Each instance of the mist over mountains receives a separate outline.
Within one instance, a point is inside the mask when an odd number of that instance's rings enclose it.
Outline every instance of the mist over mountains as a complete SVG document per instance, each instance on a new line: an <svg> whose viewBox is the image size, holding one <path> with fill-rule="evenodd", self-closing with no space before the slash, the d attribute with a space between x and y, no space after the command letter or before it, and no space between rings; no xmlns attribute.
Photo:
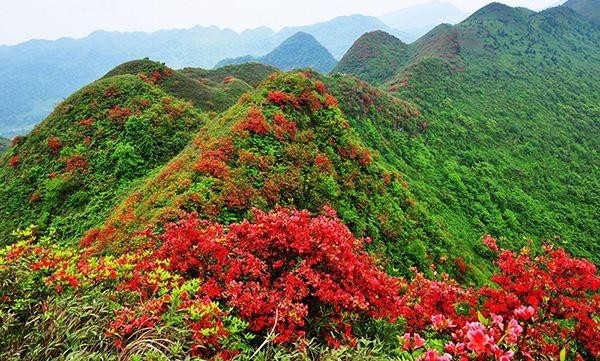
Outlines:
<svg viewBox="0 0 600 361"><path fill-rule="evenodd" d="M55 41L33 40L14 46L0 46L0 126L0 134L11 136L24 133L46 116L59 101L80 87L99 77L115 66L125 61L147 57L164 62L173 68L194 67L211 68L221 60L249 55L254 57L263 56L273 50L285 40L300 31L313 35L336 59L340 59L357 38L369 31L382 30L408 42L415 39L416 35L389 26L376 17L360 15L338 17L329 21L306 26L284 28L277 32L265 27L247 30L239 34L229 29L220 29L215 26L197 26L190 29L161 30L152 33L134 32L110 32L99 30L82 39L63 38ZM440 20L439 14L435 13L429 24ZM437 6L444 8L443 4L433 3L428 12Z"/></svg>

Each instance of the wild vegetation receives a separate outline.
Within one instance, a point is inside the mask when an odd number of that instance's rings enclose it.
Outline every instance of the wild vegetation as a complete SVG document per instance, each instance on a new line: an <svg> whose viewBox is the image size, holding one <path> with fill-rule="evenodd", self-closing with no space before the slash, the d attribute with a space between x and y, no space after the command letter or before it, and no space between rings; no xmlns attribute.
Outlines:
<svg viewBox="0 0 600 361"><path fill-rule="evenodd" d="M598 262L597 235L600 229L596 215L600 206L599 191L598 125L600 97L598 72L591 65L600 62L600 33L597 27L566 6L550 9L539 13L492 3L456 26L441 26L410 46L411 58L403 70L383 82L386 89L416 104L424 121L425 131L417 138L379 126L369 131L371 142L366 143L388 157L405 176L417 199L427 206L430 215L446 226L450 237L460 243L475 244L482 231L498 236L507 248L524 246L523 238L550 239L576 254ZM476 248L474 253L466 253L467 263L475 262L482 254ZM355 75L365 74L359 68ZM355 124L360 128L368 123Z"/></svg>
<svg viewBox="0 0 600 361"><path fill-rule="evenodd" d="M365 34L339 64L348 74L323 75L311 70L284 72L259 64L232 65L214 70L188 68L178 71L147 59L125 63L64 101L28 136L14 138L0 160L0 360L441 360L600 360L600 275L598 271L599 150L600 82L595 67L600 59L598 26L575 10L591 5L571 0L564 6L539 13L492 3L457 26L441 25L411 46L380 32ZM356 77L369 78L379 89Z"/></svg>
<svg viewBox="0 0 600 361"><path fill-rule="evenodd" d="M184 147L203 123L205 118L194 109L191 104L169 96L155 85L153 81L141 76L121 75L100 80L74 94L57 107L53 113L27 136L13 139L13 145L0 160L0 200L0 243L4 245L12 241L11 232L34 223L43 230L55 229L64 241L77 239L91 227L100 223L107 215L112 205L117 204L123 192L174 156ZM159 77L169 77L168 73L162 72Z"/></svg>

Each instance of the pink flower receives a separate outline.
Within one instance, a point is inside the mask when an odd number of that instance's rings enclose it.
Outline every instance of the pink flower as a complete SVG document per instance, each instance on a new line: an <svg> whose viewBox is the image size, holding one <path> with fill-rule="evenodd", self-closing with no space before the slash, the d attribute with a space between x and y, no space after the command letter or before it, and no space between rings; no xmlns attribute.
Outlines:
<svg viewBox="0 0 600 361"><path fill-rule="evenodd" d="M471 350L476 352L478 355L484 352L487 345L490 343L491 339L485 332L485 328L480 323L476 322L477 323L470 323L469 327L469 331L467 333L467 337L469 341L467 344L467 348Z"/></svg>
<svg viewBox="0 0 600 361"><path fill-rule="evenodd" d="M497 326L500 330L504 330L503 317L499 315L493 314L491 314L492 322L493 325Z"/></svg>
<svg viewBox="0 0 600 361"><path fill-rule="evenodd" d="M457 326L452 322L451 318L446 318L446 317L440 314L432 316L431 315L431 320L433 324L433 328L438 331L442 331L449 328L453 328Z"/></svg>
<svg viewBox="0 0 600 361"><path fill-rule="evenodd" d="M516 317L520 319L525 321L531 318L535 313L535 309L531 306L522 306L514 310L514 313Z"/></svg>
<svg viewBox="0 0 600 361"><path fill-rule="evenodd" d="M402 338L403 344L403 348L408 351L413 351L419 348L424 346L426 341L419 334L415 333L412 338L412 344L411 342L411 338L410 333L405 333Z"/></svg>
<svg viewBox="0 0 600 361"><path fill-rule="evenodd" d="M418 359L420 361L451 361L451 355L450 355L446 353L445 354L440 356L437 351L433 350L427 350L425 354Z"/></svg>
<svg viewBox="0 0 600 361"><path fill-rule="evenodd" d="M523 331L523 329L515 319L511 319L511 321L509 322L507 331L506 336L506 342L510 344L513 344L517 342L518 338L521 334Z"/></svg>
<svg viewBox="0 0 600 361"><path fill-rule="evenodd" d="M499 357L499 361L511 361L514 355L514 352L510 351L508 351Z"/></svg>
<svg viewBox="0 0 600 361"><path fill-rule="evenodd" d="M415 333L413 337L413 350L424 346L426 342L419 334Z"/></svg>

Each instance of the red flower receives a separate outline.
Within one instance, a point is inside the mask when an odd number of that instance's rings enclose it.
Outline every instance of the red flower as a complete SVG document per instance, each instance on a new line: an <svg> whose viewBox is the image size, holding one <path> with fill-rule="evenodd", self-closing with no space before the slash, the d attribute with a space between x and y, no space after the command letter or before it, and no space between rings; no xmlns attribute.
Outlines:
<svg viewBox="0 0 600 361"><path fill-rule="evenodd" d="M10 157L8 164L10 167L15 168L20 162L20 157L17 155Z"/></svg>

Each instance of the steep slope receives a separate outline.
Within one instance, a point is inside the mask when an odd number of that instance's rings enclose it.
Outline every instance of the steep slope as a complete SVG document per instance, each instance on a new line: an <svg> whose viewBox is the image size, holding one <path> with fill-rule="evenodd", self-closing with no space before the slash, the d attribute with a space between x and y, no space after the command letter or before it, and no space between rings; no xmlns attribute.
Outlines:
<svg viewBox="0 0 600 361"><path fill-rule="evenodd" d="M122 193L139 180L167 161L182 149L203 122L203 118L189 103L176 100L156 86L154 81L144 81L140 77L131 75L119 75L100 80L78 91L58 106L52 114L26 137L18 138L0 161L0 244L11 242L10 233L18 228L34 224L41 230L55 229L64 241L69 241L80 236L91 227L99 223L119 200ZM170 74L162 72L162 79L168 78Z"/></svg>
<svg viewBox="0 0 600 361"><path fill-rule="evenodd" d="M389 159L404 159L398 165L415 191L416 195L449 230L453 239L474 244L485 232L515 240L504 244L515 248L528 243L515 241L524 238L553 240L578 255L588 257L598 263L599 246L596 240L600 225L596 216L600 211L599 156L600 80L596 65L600 63L600 33L598 28L568 7L562 6L536 13L523 9L491 3L457 26L441 26L410 46L411 56L405 67L385 84L385 88L417 103L426 121L423 136L407 139L398 133L382 133L389 146Z"/></svg>
<svg viewBox="0 0 600 361"><path fill-rule="evenodd" d="M372 84L379 84L383 82L399 72L400 70L408 60L409 54L407 45L397 38L382 31L377 31L363 34L353 45L332 71L334 73L345 73L352 74Z"/></svg>
<svg viewBox="0 0 600 361"><path fill-rule="evenodd" d="M336 63L336 61L333 57L312 35L302 32L298 32L286 40L274 50L262 57L254 58L248 56L232 59L225 59L217 64L217 68L228 65L245 63L250 62L257 62L274 66L284 71L303 68L312 68L322 73L326 73L332 70Z"/></svg>
<svg viewBox="0 0 600 361"><path fill-rule="evenodd" d="M568 7L572 9L596 24L600 24L600 7L597 1L593 0L569 0L562 6Z"/></svg>
<svg viewBox="0 0 600 361"><path fill-rule="evenodd" d="M204 79L208 79L214 82L220 83L231 77L239 79L254 87L273 73L280 71L275 67L259 63L245 62L247 63L225 66L211 70L207 70L200 68L185 68L177 71L190 78L198 80Z"/></svg>
<svg viewBox="0 0 600 361"><path fill-rule="evenodd" d="M311 78L316 75L308 73L281 73L272 77L219 117L211 120L188 147L161 171L138 188L113 211L103 227L89 232L83 244L96 244L105 251L109 249L118 252L122 240L133 242L135 233L151 224L153 230L160 231L165 222L176 220L186 212L197 212L200 217L228 224L251 216L253 208L267 210L279 205L319 212L324 205L330 205L357 235L368 236L373 240L372 249L378 253L385 253L389 270L396 273L410 274L407 267L415 265L424 270L441 257L459 250L445 243L439 226L431 221L412 195L401 174L365 146L340 111L336 99L327 92L322 82ZM411 123L416 111L406 103L392 98L363 84L374 103L387 108L378 119L388 127L399 130ZM350 104L355 99L346 96L352 114L361 114L371 105ZM439 266L452 272L453 264Z"/></svg>
<svg viewBox="0 0 600 361"><path fill-rule="evenodd" d="M252 89L252 87L243 81L235 78L223 79L216 81L208 79L193 79L188 77L181 72L172 70L161 63L155 62L146 58L144 59L127 62L116 67L106 74L104 78L113 76L126 74L137 75L148 81L157 85L165 92L175 97L191 101L195 107L202 111L222 111L233 105L242 94Z"/></svg>
<svg viewBox="0 0 600 361"><path fill-rule="evenodd" d="M443 2L435 0L428 3L415 5L396 11L379 16L382 21L388 25L409 34L409 38L402 40L410 42L416 40L433 28L442 23L455 24L467 18L468 14L463 12L452 4L448 2Z"/></svg>

